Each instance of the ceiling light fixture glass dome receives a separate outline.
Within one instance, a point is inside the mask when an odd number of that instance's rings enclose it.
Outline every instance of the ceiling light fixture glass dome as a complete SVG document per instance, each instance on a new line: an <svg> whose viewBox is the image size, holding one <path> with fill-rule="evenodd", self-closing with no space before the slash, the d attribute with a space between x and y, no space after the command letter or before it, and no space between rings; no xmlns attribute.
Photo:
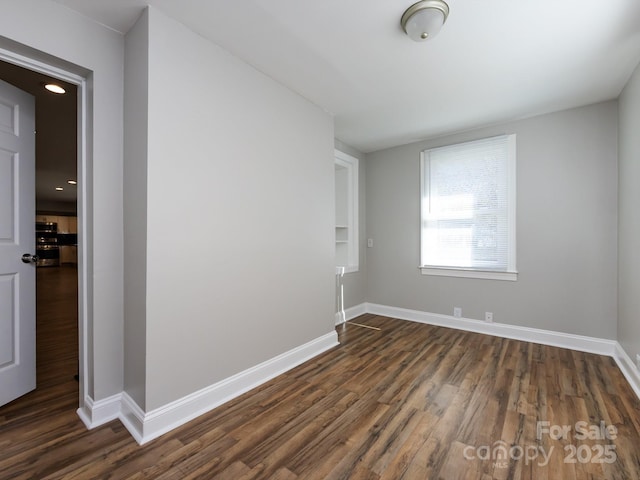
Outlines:
<svg viewBox="0 0 640 480"><path fill-rule="evenodd" d="M406 34L414 41L425 41L435 36L440 30L446 21L449 13L449 5L442 0L421 0L407 9L402 16L401 21L401 25Z"/></svg>

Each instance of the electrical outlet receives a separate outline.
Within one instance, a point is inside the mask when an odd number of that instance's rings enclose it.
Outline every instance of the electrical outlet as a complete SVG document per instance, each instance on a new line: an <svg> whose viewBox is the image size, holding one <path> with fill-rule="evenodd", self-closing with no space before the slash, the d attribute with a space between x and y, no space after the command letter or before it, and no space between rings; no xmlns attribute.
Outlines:
<svg viewBox="0 0 640 480"><path fill-rule="evenodd" d="M367 238L367 246L368 248L372 248L373 246L373 239L369 238L368 240Z"/></svg>
<svg viewBox="0 0 640 480"><path fill-rule="evenodd" d="M454 317L459 318L463 317L462 316L462 309L459 307L454 307L454 314L453 312Z"/></svg>
<svg viewBox="0 0 640 480"><path fill-rule="evenodd" d="M640 369L640 354L637 354L636 357L636 366L639 371Z"/></svg>
<svg viewBox="0 0 640 480"><path fill-rule="evenodd" d="M485 321L488 322L493 322L493 313L491 312L485 312Z"/></svg>

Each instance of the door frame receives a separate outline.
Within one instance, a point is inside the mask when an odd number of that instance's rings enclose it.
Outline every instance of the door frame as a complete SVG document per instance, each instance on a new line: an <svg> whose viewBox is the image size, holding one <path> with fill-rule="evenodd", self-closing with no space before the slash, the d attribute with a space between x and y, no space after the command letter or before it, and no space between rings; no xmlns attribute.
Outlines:
<svg viewBox="0 0 640 480"><path fill-rule="evenodd" d="M77 176L78 183L77 196L78 239L78 326L79 390L79 409L84 408L86 401L91 398L90 391L93 385L93 370L90 366L89 345L89 333L92 329L91 307L92 303L92 269L92 233L90 227L90 202L92 189L91 174L92 156L89 148L90 110L90 103L88 94L89 72L79 73L72 71L73 66L63 60L52 57L42 60L36 59L44 54L21 46L20 50L28 50L26 55L7 49L0 45L0 60L76 85L77 91ZM68 67L60 67L54 64L69 65Z"/></svg>

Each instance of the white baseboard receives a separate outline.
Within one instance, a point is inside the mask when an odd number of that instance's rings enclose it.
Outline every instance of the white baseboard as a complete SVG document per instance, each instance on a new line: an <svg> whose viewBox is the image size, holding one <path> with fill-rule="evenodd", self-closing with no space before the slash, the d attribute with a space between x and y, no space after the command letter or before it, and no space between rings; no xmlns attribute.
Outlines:
<svg viewBox="0 0 640 480"><path fill-rule="evenodd" d="M122 393L122 405L119 417L120 420L134 438L138 444L142 445L146 441L144 438L144 430L145 413L131 397L125 392Z"/></svg>
<svg viewBox="0 0 640 480"><path fill-rule="evenodd" d="M349 308L345 310L345 321L348 321L366 313L367 313L366 307L367 303L363 303Z"/></svg>
<svg viewBox="0 0 640 480"><path fill-rule="evenodd" d="M640 372L632 360L628 355L621 345L617 342L614 354L613 356L618 366L634 391L640 399Z"/></svg>
<svg viewBox="0 0 640 480"><path fill-rule="evenodd" d="M346 309L342 312L336 312L336 325L339 325L359 316L367 313L366 307L367 303L363 303L356 305Z"/></svg>
<svg viewBox="0 0 640 480"><path fill-rule="evenodd" d="M256 387L337 345L337 335L334 331L224 380L149 412L144 412L129 395L125 392L97 401L87 397L82 407L76 411L89 430L119 418L138 443L142 445ZM342 323L367 313L496 336L604 355L613 357L635 393L640 399L640 372L617 341L498 323L489 323L474 319L462 318L370 303L364 303L349 308L338 314Z"/></svg>
<svg viewBox="0 0 640 480"><path fill-rule="evenodd" d="M121 409L122 398L122 394L119 393L107 398L95 401L90 397L86 397L84 401L84 405L77 410L78 415L88 429L92 429L119 418Z"/></svg>
<svg viewBox="0 0 640 480"><path fill-rule="evenodd" d="M490 323L474 319L462 318L376 304L366 303L366 312L399 319L452 328L479 333L536 343L609 356L614 356L616 341L533 328L497 323Z"/></svg>
<svg viewBox="0 0 640 480"><path fill-rule="evenodd" d="M142 445L256 387L339 344L338 343L337 333L333 331L325 335L224 380L161 407L145 413L126 392L122 394L122 404L120 419L138 443Z"/></svg>

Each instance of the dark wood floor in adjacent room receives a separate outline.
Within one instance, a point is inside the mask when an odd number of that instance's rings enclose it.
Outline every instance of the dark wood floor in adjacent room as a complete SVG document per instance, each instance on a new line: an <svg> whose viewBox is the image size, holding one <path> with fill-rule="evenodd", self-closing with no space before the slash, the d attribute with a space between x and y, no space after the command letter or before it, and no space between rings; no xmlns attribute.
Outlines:
<svg viewBox="0 0 640 480"><path fill-rule="evenodd" d="M0 478L5 479L281 479L285 480L336 479L447 479L586 479L637 480L640 476L640 403L611 358L369 315L355 321L377 327L379 331L347 324L338 328L342 345L140 448L118 421L88 432L75 414L77 388L67 377L50 362L36 392L0 409ZM575 423L580 421L599 426L601 421L618 429L616 439L576 439ZM537 436L537 421L549 421L549 427L567 425L573 429L564 439L554 440L547 434ZM518 460L482 459L502 446L507 450L507 457L525 455ZM54 329L47 343L54 350L58 344Z"/></svg>

